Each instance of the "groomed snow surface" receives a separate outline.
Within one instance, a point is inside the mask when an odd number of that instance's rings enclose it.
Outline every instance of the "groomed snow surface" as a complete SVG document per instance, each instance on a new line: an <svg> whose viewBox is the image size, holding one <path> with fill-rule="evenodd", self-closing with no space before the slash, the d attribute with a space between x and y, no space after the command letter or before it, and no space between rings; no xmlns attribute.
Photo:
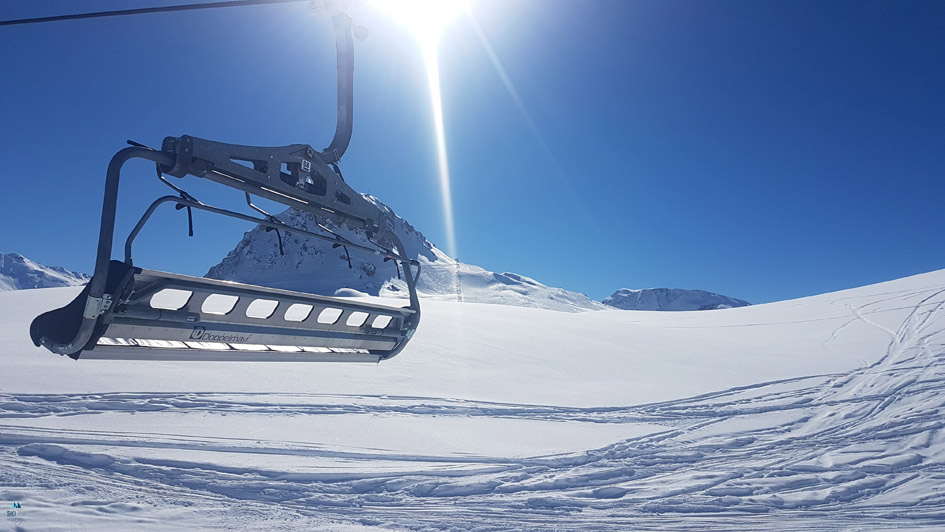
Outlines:
<svg viewBox="0 0 945 532"><path fill-rule="evenodd" d="M399 357L378 365L71 361L31 346L27 332L32 316L71 300L77 287L0 293L0 362L5 371L0 390L0 501L19 502L18 517L2 524L16 530L762 530L945 530L945 270L887 283L793 301L715 311L666 313L611 310L575 312L435 300L423 302L423 322L412 343Z"/></svg>

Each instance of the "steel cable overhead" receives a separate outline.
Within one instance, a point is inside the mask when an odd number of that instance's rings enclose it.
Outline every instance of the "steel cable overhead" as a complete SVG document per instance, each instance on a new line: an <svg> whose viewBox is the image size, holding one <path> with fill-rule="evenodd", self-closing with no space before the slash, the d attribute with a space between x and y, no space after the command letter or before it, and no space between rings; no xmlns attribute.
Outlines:
<svg viewBox="0 0 945 532"><path fill-rule="evenodd" d="M129 9L95 12L51 16L10 20L0 20L0 26L5 26L38 23L73 20L119 16L166 12L187 11L203 9L247 6L256 5L293 3L307 2L311 0L227 0L229 1L212 2L166 6Z"/></svg>

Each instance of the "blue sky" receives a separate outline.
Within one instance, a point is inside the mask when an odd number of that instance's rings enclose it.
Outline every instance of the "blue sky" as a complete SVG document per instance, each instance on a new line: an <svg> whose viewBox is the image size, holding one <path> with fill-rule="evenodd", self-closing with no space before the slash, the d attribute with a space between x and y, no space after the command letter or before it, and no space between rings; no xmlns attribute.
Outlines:
<svg viewBox="0 0 945 532"><path fill-rule="evenodd" d="M758 303L804 296L945 268L945 2L791 1L472 0L472 14L524 106L519 108L468 18L458 17L444 31L440 45L441 78L459 259L491 270L516 272L601 299L620 287L702 288ZM0 196L1 252L18 252L42 262L90 272L93 262L106 163L128 138L159 147L163 136L188 134L226 142L257 145L328 144L334 131L335 71L331 24L301 3L0 28L0 146L4 191ZM419 48L407 29L367 2L352 14L372 31L367 41L356 43L355 134L341 165L349 185L381 198L442 248L446 242L427 80ZM201 275L227 253L249 226L197 214L197 238L187 239L185 216L170 210L143 233L134 257L141 266ZM165 1L76 1L6 0L0 4L0 19L178 3ZM120 236L154 197L165 193L147 162L129 164L123 177ZM239 206L240 195L190 178L185 183L197 198L225 206Z"/></svg>

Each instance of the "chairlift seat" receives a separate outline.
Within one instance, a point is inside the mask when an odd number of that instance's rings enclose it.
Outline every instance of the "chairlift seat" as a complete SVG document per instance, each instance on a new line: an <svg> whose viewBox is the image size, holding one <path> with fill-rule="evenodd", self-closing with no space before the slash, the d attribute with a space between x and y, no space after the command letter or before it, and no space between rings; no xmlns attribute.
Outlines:
<svg viewBox="0 0 945 532"><path fill-rule="evenodd" d="M330 297L130 267L120 261L111 261L108 284L112 302L108 310L98 317L94 332L81 355L83 359L256 361L318 361L377 362L393 355L411 334L410 317L416 312L411 309L365 303L352 299ZM82 320L88 294L86 288L70 305L43 314L34 321L30 332L35 344L65 342L75 337Z"/></svg>

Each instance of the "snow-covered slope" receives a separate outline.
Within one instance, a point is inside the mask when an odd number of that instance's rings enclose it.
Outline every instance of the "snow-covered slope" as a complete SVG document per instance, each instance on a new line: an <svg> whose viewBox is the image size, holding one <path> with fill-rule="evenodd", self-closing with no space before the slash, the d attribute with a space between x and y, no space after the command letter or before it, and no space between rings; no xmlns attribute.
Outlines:
<svg viewBox="0 0 945 532"><path fill-rule="evenodd" d="M284 256L280 255L277 233L257 227L247 233L223 261L209 270L208 277L333 296L341 286L371 295L387 297L406 297L406 288L392 263L384 263L381 257L352 250L350 268L343 248L332 249L332 243L293 234L283 235ZM408 222L395 214L385 205L371 195L363 196L394 216L396 233L407 249L408 256L418 257L422 268L417 288L423 298L512 305L570 311L606 308L582 294L544 285L530 278L511 273L494 273L472 265L461 263L449 257L433 245ZM310 231L319 232L313 215L289 209L277 217L288 224ZM319 221L354 242L367 242L363 232L337 227L323 219Z"/></svg>
<svg viewBox="0 0 945 532"><path fill-rule="evenodd" d="M70 360L33 347L26 334L31 316L71 300L78 287L0 293L0 364L5 370L0 399L0 501L19 501L25 530L329 530L386 532L392 530L760 530L809 531L945 530L945 424L945 274L944 270L886 283L798 300L708 312L605 311L566 313L542 309L433 300L425 302L424 319L411 344L396 359L380 364L148 363Z"/></svg>
<svg viewBox="0 0 945 532"><path fill-rule="evenodd" d="M0 252L0 291L82 285L89 281L89 275L70 271L58 266L49 266L34 262L19 254L15 253L5 254Z"/></svg>
<svg viewBox="0 0 945 532"><path fill-rule="evenodd" d="M751 305L748 302L722 295L700 290L674 289L666 288L633 289L624 288L613 293L602 302L606 305L625 310L680 311L708 310L741 307Z"/></svg>

